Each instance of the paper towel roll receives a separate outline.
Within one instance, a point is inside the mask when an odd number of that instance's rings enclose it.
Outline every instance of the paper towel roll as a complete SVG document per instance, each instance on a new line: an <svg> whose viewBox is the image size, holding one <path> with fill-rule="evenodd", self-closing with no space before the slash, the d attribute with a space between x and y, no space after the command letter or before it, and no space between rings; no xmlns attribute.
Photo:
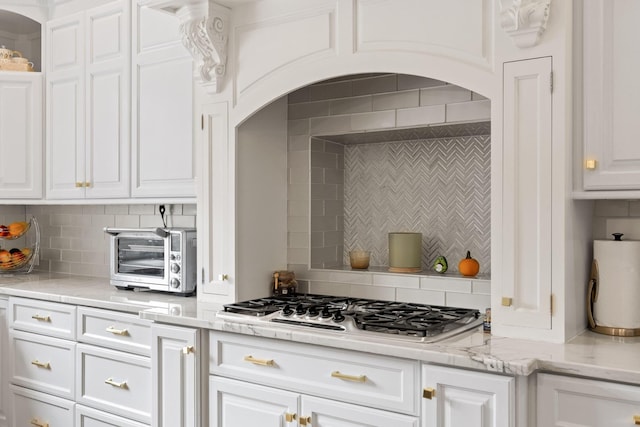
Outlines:
<svg viewBox="0 0 640 427"><path fill-rule="evenodd" d="M597 262L599 275L597 300L594 304L594 317L596 325L615 328L640 328L640 241L634 241L594 240L594 258Z"/></svg>

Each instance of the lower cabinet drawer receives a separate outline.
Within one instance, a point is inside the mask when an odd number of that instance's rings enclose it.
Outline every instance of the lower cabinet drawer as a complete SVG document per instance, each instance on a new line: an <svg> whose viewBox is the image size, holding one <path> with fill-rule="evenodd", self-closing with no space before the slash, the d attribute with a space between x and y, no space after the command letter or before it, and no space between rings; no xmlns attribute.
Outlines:
<svg viewBox="0 0 640 427"><path fill-rule="evenodd" d="M69 427L74 425L74 402L35 391L12 385L11 392L13 403L13 426L46 427Z"/></svg>
<svg viewBox="0 0 640 427"><path fill-rule="evenodd" d="M417 361L285 341L252 336L246 336L215 331L210 334L210 373L304 393L312 390L314 395L367 406L380 409L401 412L412 415L419 414L419 402L421 397L417 392L420 379L420 367Z"/></svg>
<svg viewBox="0 0 640 427"><path fill-rule="evenodd" d="M12 383L68 399L74 399L75 393L74 369L75 349L75 342L19 331L10 331Z"/></svg>
<svg viewBox="0 0 640 427"><path fill-rule="evenodd" d="M129 420L112 414L81 405L77 405L75 410L76 416L76 420L75 427L148 427L148 425Z"/></svg>
<svg viewBox="0 0 640 427"><path fill-rule="evenodd" d="M152 390L151 364L149 358L82 344L78 344L76 365L77 371L76 399L78 403L148 424L151 422L152 397Z"/></svg>

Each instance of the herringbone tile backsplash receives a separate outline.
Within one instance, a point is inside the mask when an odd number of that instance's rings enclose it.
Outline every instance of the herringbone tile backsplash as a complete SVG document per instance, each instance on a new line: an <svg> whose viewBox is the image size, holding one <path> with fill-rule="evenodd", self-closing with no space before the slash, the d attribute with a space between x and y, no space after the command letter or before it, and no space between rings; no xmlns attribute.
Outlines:
<svg viewBox="0 0 640 427"><path fill-rule="evenodd" d="M348 265L348 251L357 248L371 250L371 265L382 266L388 265L388 233L396 231L422 232L423 236L423 269L429 269L437 255L444 255L449 262L451 271L457 271L457 263L469 250L480 263L482 273L490 273L490 206L490 135L480 136L355 145L345 145L344 210L344 263Z"/></svg>

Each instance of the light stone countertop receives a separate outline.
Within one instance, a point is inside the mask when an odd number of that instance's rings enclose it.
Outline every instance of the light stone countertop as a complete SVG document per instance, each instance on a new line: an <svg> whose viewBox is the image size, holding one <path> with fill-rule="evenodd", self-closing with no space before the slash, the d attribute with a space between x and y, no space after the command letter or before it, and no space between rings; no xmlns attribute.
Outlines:
<svg viewBox="0 0 640 427"><path fill-rule="evenodd" d="M466 332L436 343L415 343L385 338L355 337L336 334L330 331L299 329L277 324L251 324L235 322L218 318L216 313L222 308L220 305L198 301L196 297L186 297L154 292L118 290L108 284L108 279L58 274L36 273L27 275L0 276L0 295L23 297L135 313L139 313L140 317L159 322L271 338L413 359L452 366L515 375L528 375L539 370L564 374L583 376L640 385L640 338L611 337L586 331L565 344L557 344L517 339L496 337L483 333L481 329Z"/></svg>

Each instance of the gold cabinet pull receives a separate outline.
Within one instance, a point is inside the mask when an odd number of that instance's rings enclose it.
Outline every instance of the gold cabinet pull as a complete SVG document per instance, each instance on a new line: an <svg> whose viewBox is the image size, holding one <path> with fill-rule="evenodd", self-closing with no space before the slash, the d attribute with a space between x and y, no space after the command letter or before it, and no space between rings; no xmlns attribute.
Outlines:
<svg viewBox="0 0 640 427"><path fill-rule="evenodd" d="M194 346L190 345L191 346L187 346L183 347L182 352L184 354L194 353L195 351Z"/></svg>
<svg viewBox="0 0 640 427"><path fill-rule="evenodd" d="M121 382L117 382L112 379L113 378L109 378L104 381L105 383L115 387L123 389L127 389L128 387L126 381Z"/></svg>
<svg viewBox="0 0 640 427"><path fill-rule="evenodd" d="M424 388L423 391L423 398L431 400L432 399L436 397L436 390L432 388Z"/></svg>
<svg viewBox="0 0 640 427"><path fill-rule="evenodd" d="M127 329L116 329L113 325L106 328L106 331L111 333L115 335L126 336L130 335L129 334Z"/></svg>
<svg viewBox="0 0 640 427"><path fill-rule="evenodd" d="M296 414L294 413L285 413L285 421L287 422L291 422L296 420Z"/></svg>
<svg viewBox="0 0 640 427"><path fill-rule="evenodd" d="M588 170L595 170L597 167L597 161L594 159L587 159L585 162L585 168Z"/></svg>
<svg viewBox="0 0 640 427"><path fill-rule="evenodd" d="M41 421L36 418L32 418L30 421L30 424L37 427L49 427L49 424Z"/></svg>
<svg viewBox="0 0 640 427"><path fill-rule="evenodd" d="M31 364L36 366L40 368L49 369L51 369L51 366L49 362L41 362L36 359L36 360L31 361Z"/></svg>
<svg viewBox="0 0 640 427"><path fill-rule="evenodd" d="M91 183L87 181L85 181L83 186L87 188L91 186Z"/></svg>
<svg viewBox="0 0 640 427"><path fill-rule="evenodd" d="M634 415L633 417L634 425L640 425L640 415Z"/></svg>
<svg viewBox="0 0 640 427"><path fill-rule="evenodd" d="M299 425L302 426L312 425L311 424L311 417L309 416L305 417L300 417L299 421Z"/></svg>
<svg viewBox="0 0 640 427"><path fill-rule="evenodd" d="M512 298L510 297L502 297L501 301L501 305L507 307L508 307L512 305Z"/></svg>
<svg viewBox="0 0 640 427"><path fill-rule="evenodd" d="M83 186L83 182L76 182L75 185L76 188L82 188Z"/></svg>
<svg viewBox="0 0 640 427"><path fill-rule="evenodd" d="M51 322L51 320L50 316L42 316L38 314L35 314L30 317L38 321L48 322Z"/></svg>
<svg viewBox="0 0 640 427"><path fill-rule="evenodd" d="M274 360L270 359L257 359L250 355L244 357L244 361L246 361L257 365L266 366L274 366Z"/></svg>
<svg viewBox="0 0 640 427"><path fill-rule="evenodd" d="M359 382L363 383L366 382L366 375L350 375L341 373L338 371L334 371L331 373L331 377L349 381L355 382Z"/></svg>

